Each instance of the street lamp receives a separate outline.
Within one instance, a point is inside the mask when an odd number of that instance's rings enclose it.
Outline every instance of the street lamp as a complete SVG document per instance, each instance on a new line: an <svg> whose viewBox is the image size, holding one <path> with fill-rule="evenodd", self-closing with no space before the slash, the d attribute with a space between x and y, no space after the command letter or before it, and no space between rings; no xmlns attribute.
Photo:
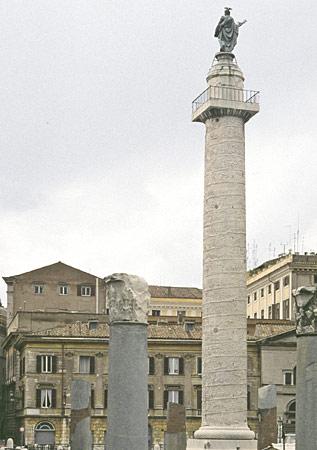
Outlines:
<svg viewBox="0 0 317 450"><path fill-rule="evenodd" d="M279 417L277 423L278 421L278 443L283 443L283 450L285 450L285 431L283 419L282 417Z"/></svg>

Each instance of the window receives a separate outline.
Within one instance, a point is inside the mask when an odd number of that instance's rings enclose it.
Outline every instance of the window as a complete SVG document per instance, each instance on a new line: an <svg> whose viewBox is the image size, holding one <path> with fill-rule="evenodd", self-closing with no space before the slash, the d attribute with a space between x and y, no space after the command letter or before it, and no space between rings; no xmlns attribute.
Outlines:
<svg viewBox="0 0 317 450"><path fill-rule="evenodd" d="M257 319L257 313L254 313L254 319Z"/></svg>
<svg viewBox="0 0 317 450"><path fill-rule="evenodd" d="M81 286L81 296L90 296L92 295L92 291L91 286Z"/></svg>
<svg viewBox="0 0 317 450"><path fill-rule="evenodd" d="M196 391L196 399L198 414L201 414L202 404L202 391L201 387L198 387Z"/></svg>
<svg viewBox="0 0 317 450"><path fill-rule="evenodd" d="M25 374L25 357L24 357L20 359L20 377L23 377Z"/></svg>
<svg viewBox="0 0 317 450"><path fill-rule="evenodd" d="M68 285L59 285L59 295L68 295L69 293L69 289Z"/></svg>
<svg viewBox="0 0 317 450"><path fill-rule="evenodd" d="M317 284L317 274L314 274L313 279L314 284Z"/></svg>
<svg viewBox="0 0 317 450"><path fill-rule="evenodd" d="M39 295L43 294L44 292L44 285L42 284L34 284L33 286L33 290L34 294Z"/></svg>
<svg viewBox="0 0 317 450"><path fill-rule="evenodd" d="M36 360L36 369L37 373L56 373L57 365L57 357L52 355L37 355Z"/></svg>
<svg viewBox="0 0 317 450"><path fill-rule="evenodd" d="M196 362L197 374L200 375L202 374L202 357L197 357Z"/></svg>
<svg viewBox="0 0 317 450"><path fill-rule="evenodd" d="M167 375L181 375L184 373L184 369L183 358L171 357L167 357L165 358L164 359L164 374Z"/></svg>
<svg viewBox="0 0 317 450"><path fill-rule="evenodd" d="M283 301L283 319L289 319L290 311L289 299L287 299Z"/></svg>
<svg viewBox="0 0 317 450"><path fill-rule="evenodd" d="M94 374L95 372L95 358L92 356L80 356L79 359L79 372L83 374Z"/></svg>
<svg viewBox="0 0 317 450"><path fill-rule="evenodd" d="M195 322L193 321L185 321L184 326L185 331L188 332L192 332L195 327Z"/></svg>
<svg viewBox="0 0 317 450"><path fill-rule="evenodd" d="M268 309L268 318L271 319L272 319L272 306L269 306Z"/></svg>
<svg viewBox="0 0 317 450"><path fill-rule="evenodd" d="M283 372L283 384L286 385L294 385L294 371L292 370L286 370L284 371Z"/></svg>
<svg viewBox="0 0 317 450"><path fill-rule="evenodd" d="M280 289L280 281L278 281L274 283L274 290L277 291Z"/></svg>
<svg viewBox="0 0 317 450"><path fill-rule="evenodd" d="M247 298L247 303L250 304L250 295L248 295Z"/></svg>
<svg viewBox="0 0 317 450"><path fill-rule="evenodd" d="M264 309L262 309L261 312L261 319L264 319Z"/></svg>
<svg viewBox="0 0 317 450"><path fill-rule="evenodd" d="M154 357L148 357L148 374L150 375L154 375L155 373L155 361Z"/></svg>
<svg viewBox="0 0 317 450"><path fill-rule="evenodd" d="M247 409L248 411L251 410L251 389L249 385L247 387Z"/></svg>
<svg viewBox="0 0 317 450"><path fill-rule="evenodd" d="M173 389L169 389L164 391L164 409L167 409L168 403L174 403L183 404L184 397L183 395L183 391L179 389L175 388Z"/></svg>
<svg viewBox="0 0 317 450"><path fill-rule="evenodd" d="M44 388L46 389L37 389L36 406L36 407L41 408L55 408L56 406L56 390L54 389L48 388L50 389Z"/></svg>
<svg viewBox="0 0 317 450"><path fill-rule="evenodd" d="M254 292L253 297L254 301L258 300L257 299L257 292Z"/></svg>
<svg viewBox="0 0 317 450"><path fill-rule="evenodd" d="M108 391L106 388L104 391L104 408L107 409L108 399Z"/></svg>
<svg viewBox="0 0 317 450"><path fill-rule="evenodd" d="M261 293L261 297L264 297L264 288L261 288L261 292L260 290Z"/></svg>
<svg viewBox="0 0 317 450"><path fill-rule="evenodd" d="M154 391L152 386L149 386L148 389L148 409L154 409Z"/></svg>
<svg viewBox="0 0 317 450"><path fill-rule="evenodd" d="M272 290L272 286L270 283L268 286L268 294L271 294Z"/></svg>
<svg viewBox="0 0 317 450"><path fill-rule="evenodd" d="M283 286L288 286L289 284L290 279L289 276L285 276L287 277L284 277L283 282Z"/></svg>
<svg viewBox="0 0 317 450"><path fill-rule="evenodd" d="M90 402L90 406L93 410L95 407L95 393L94 389L91 389Z"/></svg>
<svg viewBox="0 0 317 450"><path fill-rule="evenodd" d="M97 330L98 326L98 321L89 321L89 330Z"/></svg>
<svg viewBox="0 0 317 450"><path fill-rule="evenodd" d="M152 316L154 316L159 317L160 315L160 310L152 310Z"/></svg>
<svg viewBox="0 0 317 450"><path fill-rule="evenodd" d="M273 304L272 307L272 318L275 319L280 319L280 304Z"/></svg>

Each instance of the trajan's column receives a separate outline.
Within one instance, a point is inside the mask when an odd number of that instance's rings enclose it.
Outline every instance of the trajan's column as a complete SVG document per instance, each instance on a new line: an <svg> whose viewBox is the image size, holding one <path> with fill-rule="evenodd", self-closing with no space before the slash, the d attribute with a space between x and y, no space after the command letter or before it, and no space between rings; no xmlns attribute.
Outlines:
<svg viewBox="0 0 317 450"><path fill-rule="evenodd" d="M202 384L203 395L201 428L197 430L193 439L188 441L187 449L240 450L253 450L257 447L254 434L247 426L247 384L246 261L245 162L245 123L259 111L258 92L244 90L244 77L232 52L237 40L239 28L246 21L235 23L230 14L230 8L227 8L216 29L215 36L219 38L220 50L216 55L207 77L208 88L193 102L193 122L203 122L206 128L205 156L204 206L203 299L203 327L202 350L203 365Z"/></svg>

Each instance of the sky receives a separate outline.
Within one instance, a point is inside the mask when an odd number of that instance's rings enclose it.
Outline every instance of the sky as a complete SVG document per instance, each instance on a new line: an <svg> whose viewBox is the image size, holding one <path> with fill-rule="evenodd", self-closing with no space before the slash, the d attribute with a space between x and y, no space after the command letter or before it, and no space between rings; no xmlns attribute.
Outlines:
<svg viewBox="0 0 317 450"><path fill-rule="evenodd" d="M316 89L317 3L313 1L232 0L229 5L217 0L174 1L168 0L53 0L2 0L0 4L0 138L1 160L0 193L0 277L17 274L60 261L102 277L114 272L127 272L142 276L151 284L201 287L204 125L191 123L191 103L206 87L206 76L219 46L212 34L225 6L232 6L232 16L237 20L248 19L247 23L241 28L235 55L245 75L245 88L261 91L261 111L246 126L246 166L248 262L249 268L290 249L300 251L317 251L317 129L315 121ZM5 304L5 283L1 281L0 296Z"/></svg>

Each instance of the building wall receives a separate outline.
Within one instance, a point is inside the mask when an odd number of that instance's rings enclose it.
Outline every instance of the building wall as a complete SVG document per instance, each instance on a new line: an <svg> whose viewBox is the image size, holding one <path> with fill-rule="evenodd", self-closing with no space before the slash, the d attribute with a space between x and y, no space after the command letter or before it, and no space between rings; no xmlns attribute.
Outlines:
<svg viewBox="0 0 317 450"><path fill-rule="evenodd" d="M284 343L267 345L263 344L261 351L262 385L276 384L277 390L277 417L284 417L287 409L287 405L293 400L295 399L296 393L296 385L285 385L283 374L286 371L292 372L296 366L296 347L295 336L293 343L285 342Z"/></svg>
<svg viewBox="0 0 317 450"><path fill-rule="evenodd" d="M8 324L13 318L18 311L37 311L41 310L50 311L74 311L91 313L96 312L105 312L105 289L103 280L90 274L81 271L61 263L58 263L17 276L4 278L7 284ZM83 296L78 293L78 287L84 285L91 286L93 293L89 296ZM62 284L68 287L68 295L61 295L59 290ZM35 286L43 285L43 293L35 293Z"/></svg>
<svg viewBox="0 0 317 450"><path fill-rule="evenodd" d="M34 443L34 430L36 425L43 421L51 422L56 431L56 444L63 444L68 443L69 437L69 420L71 408L71 382L75 379L84 379L90 383L95 393L95 407L92 411L92 426L94 443L102 446L105 432L107 411L104 407L104 391L107 387L108 365L108 339L89 338L81 339L64 338L60 339L49 337L37 339L29 337L24 341L16 336L7 347L8 360L12 361L12 367L8 365L9 386L14 394L15 415L8 417L11 421L10 430L16 430L14 438L19 439L18 429L22 425L26 431L25 439L28 444ZM154 408L149 410L149 423L151 427L153 443L158 442L162 443L166 429L166 409L164 409L164 391L170 389L181 389L184 393L184 403L187 417L186 424L188 437L192 437L195 430L200 427L201 419L201 407L198 403L197 390L201 389L201 376L198 372L197 358L201 357L201 342L154 339L149 341L149 356L154 357L154 374L148 376L148 386L154 390ZM249 353L248 364L248 383L251 387L251 408L249 412L249 421L251 428L257 431L257 391L260 381L260 366L257 346L252 343L248 348ZM56 408L36 408L36 388L44 387L56 389ZM36 356L47 355L57 356L57 368L56 373L45 374L36 372ZM165 357L182 357L184 362L184 374L178 375L164 375L164 361ZM95 356L95 374L79 374L79 360L79 356ZM25 358L24 368L25 373L21 372L21 358ZM21 404L24 393L24 405Z"/></svg>
<svg viewBox="0 0 317 450"><path fill-rule="evenodd" d="M248 298L247 305L247 315L249 318L282 319L289 319L294 320L294 301L292 297L292 290L302 286L311 286L317 284L317 254L305 255L288 254L271 261L266 262L257 268L249 271L247 281Z"/></svg>

